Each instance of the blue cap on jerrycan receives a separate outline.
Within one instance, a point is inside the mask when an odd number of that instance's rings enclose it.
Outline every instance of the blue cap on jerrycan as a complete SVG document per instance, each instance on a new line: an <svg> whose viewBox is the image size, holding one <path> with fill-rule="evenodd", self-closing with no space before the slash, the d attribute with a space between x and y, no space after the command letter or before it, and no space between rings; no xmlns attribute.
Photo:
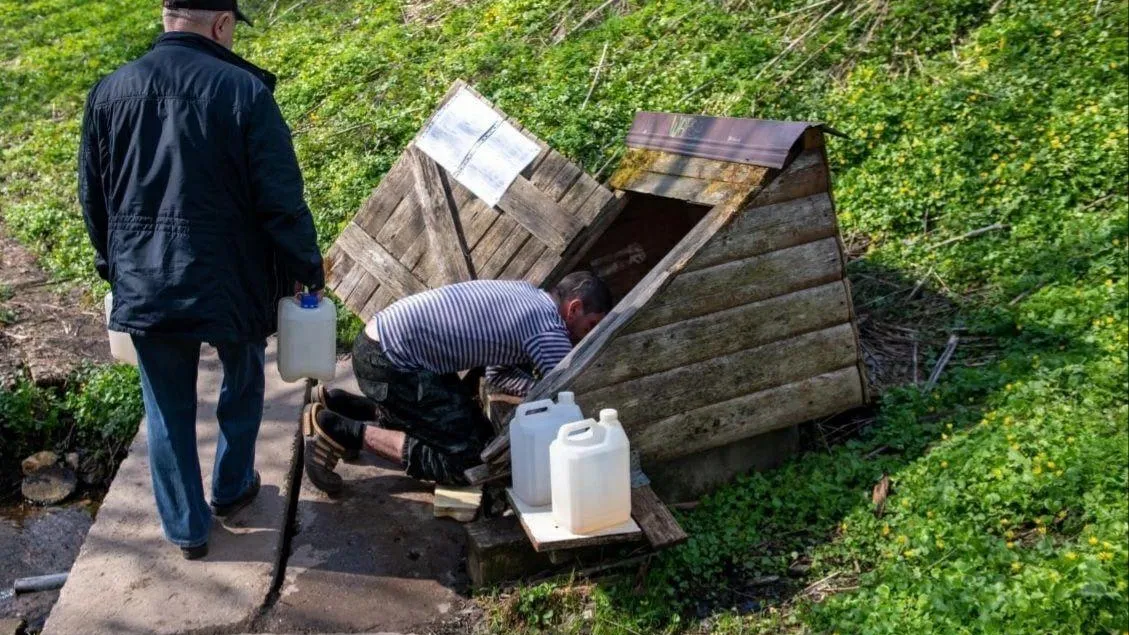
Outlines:
<svg viewBox="0 0 1129 635"><path fill-rule="evenodd" d="M300 307L304 309L315 309L319 307L319 302L316 293L304 293L300 295Z"/></svg>

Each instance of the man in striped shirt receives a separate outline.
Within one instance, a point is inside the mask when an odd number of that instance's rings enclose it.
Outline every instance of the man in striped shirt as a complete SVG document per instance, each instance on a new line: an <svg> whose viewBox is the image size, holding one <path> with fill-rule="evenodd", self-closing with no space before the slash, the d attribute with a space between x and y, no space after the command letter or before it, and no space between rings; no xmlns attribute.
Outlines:
<svg viewBox="0 0 1129 635"><path fill-rule="evenodd" d="M602 280L587 271L567 275L550 293L522 281L481 280L455 284L404 298L377 314L358 337L353 350L354 371L364 398L339 390L319 389L314 402L303 412L303 427L310 437L305 468L313 483L331 494L341 490L341 478L333 472L339 457L353 457L362 449L398 461L411 477L445 483L464 483L463 471L479 463L478 454L493 434L492 427L475 401L477 391L459 378L459 371L485 367L487 381L493 389L524 397L536 380L523 366L542 376L554 368L611 308L611 294Z"/></svg>

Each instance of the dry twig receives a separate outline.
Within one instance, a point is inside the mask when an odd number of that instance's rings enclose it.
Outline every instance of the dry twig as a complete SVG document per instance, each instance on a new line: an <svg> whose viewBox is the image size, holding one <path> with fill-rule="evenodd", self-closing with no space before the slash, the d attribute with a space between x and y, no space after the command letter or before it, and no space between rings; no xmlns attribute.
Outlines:
<svg viewBox="0 0 1129 635"><path fill-rule="evenodd" d="M959 342L959 337L954 334L950 336L945 349L935 365L933 370L922 391L923 394L928 394L935 385L945 367L949 362Z"/></svg>
<svg viewBox="0 0 1129 635"><path fill-rule="evenodd" d="M944 246L995 231L1003 231L1010 230L1010 225L1002 223L994 223L991 225L973 230L959 236L948 239L928 247L925 249L928 251L934 250Z"/></svg>
<svg viewBox="0 0 1129 635"><path fill-rule="evenodd" d="M579 22L573 26L571 30L565 29L561 34L554 38L553 44L558 44L566 38L569 34L578 30L584 25L598 15L611 4L618 0L607 0L600 5L581 18Z"/></svg>
<svg viewBox="0 0 1129 635"><path fill-rule="evenodd" d="M581 108L581 110L585 109L591 97L600 77L607 54L609 43L605 42L600 59L596 67L593 79Z"/></svg>

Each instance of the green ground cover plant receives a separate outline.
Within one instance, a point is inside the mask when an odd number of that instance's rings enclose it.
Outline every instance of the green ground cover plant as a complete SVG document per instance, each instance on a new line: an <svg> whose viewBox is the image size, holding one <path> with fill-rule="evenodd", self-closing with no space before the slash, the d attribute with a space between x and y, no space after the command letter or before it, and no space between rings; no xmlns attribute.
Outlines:
<svg viewBox="0 0 1129 635"><path fill-rule="evenodd" d="M20 460L39 450L50 450L62 453L77 451L86 459L94 462L109 476L131 442L137 430L143 411L136 370L131 366L116 364L103 366L88 366L80 369L61 386L41 387L26 379L20 379L9 389L0 389L0 464L0 499L17 489L13 481L18 478Z"/></svg>
<svg viewBox="0 0 1129 635"><path fill-rule="evenodd" d="M962 350L935 390L925 395L913 385L885 391L867 428L847 442L805 453L777 471L746 476L679 515L691 541L651 560L646 570L585 585L566 579L514 591L510 600L486 600L496 630L620 633L665 632L1124 632L1129 630L1129 371L1129 195L1129 3L1052 0L665 1L613 3L581 25L581 18L604 3L531 0L405 3L369 0L279 3L245 1L259 27L238 33L236 50L281 75L277 96L291 126L323 245L327 247L397 157L454 78L466 79L547 142L604 178L614 169L624 136L637 109L827 121L850 136L829 142L841 228L860 256L850 266L860 313L892 321L918 319L943 340L950 331L994 342L993 354L977 360ZM158 31L156 2L0 1L0 211L9 227L55 275L98 290L74 197L74 158L81 100L96 78L144 51ZM926 321L908 297L918 281L950 308ZM885 472L894 486L882 518L873 514L869 489ZM606 44L607 58L597 84L594 69ZM933 345L922 362L928 369L940 351ZM358 325L342 319L343 340Z"/></svg>

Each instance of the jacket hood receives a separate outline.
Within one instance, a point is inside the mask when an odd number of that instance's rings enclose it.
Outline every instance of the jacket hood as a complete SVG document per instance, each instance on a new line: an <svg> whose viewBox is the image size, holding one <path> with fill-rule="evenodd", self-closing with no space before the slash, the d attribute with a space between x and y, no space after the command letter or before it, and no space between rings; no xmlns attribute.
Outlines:
<svg viewBox="0 0 1129 635"><path fill-rule="evenodd" d="M273 94L278 79L273 73L255 65L216 42L198 34L188 32L174 31L164 33L158 37L152 48L163 46L183 46L195 49L208 54L245 70L259 78Z"/></svg>

